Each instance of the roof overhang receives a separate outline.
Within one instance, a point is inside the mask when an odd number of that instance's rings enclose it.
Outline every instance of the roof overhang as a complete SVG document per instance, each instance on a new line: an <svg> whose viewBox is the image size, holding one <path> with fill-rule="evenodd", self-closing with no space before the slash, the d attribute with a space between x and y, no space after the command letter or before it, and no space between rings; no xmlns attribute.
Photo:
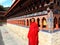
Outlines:
<svg viewBox="0 0 60 45"><path fill-rule="evenodd" d="M0 17L2 16L6 16L4 15L5 13L5 11L0 11Z"/></svg>
<svg viewBox="0 0 60 45"><path fill-rule="evenodd" d="M16 0L12 5L7 11L5 14L5 16L16 6L19 2L21 0Z"/></svg>

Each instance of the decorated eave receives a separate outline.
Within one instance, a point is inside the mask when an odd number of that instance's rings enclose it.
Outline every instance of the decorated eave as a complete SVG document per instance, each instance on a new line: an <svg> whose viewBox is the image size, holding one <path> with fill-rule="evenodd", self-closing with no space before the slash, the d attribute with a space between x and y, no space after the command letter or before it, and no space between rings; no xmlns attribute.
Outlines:
<svg viewBox="0 0 60 45"><path fill-rule="evenodd" d="M7 11L5 14L5 16L15 7L20 0L15 0L15 1L12 5Z"/></svg>
<svg viewBox="0 0 60 45"><path fill-rule="evenodd" d="M50 6L50 4L52 3L52 1L51 2L48 2L48 4L45 4L45 1L44 4L43 3L40 3L40 0L16 0L13 4L9 9L6 14L4 15L8 17L12 17L13 16L14 17L14 16L22 16L22 15L27 15L27 14L35 13L35 12L40 12L41 10L46 10L47 7ZM43 5L45 5L43 6ZM22 1L22 2L21 1ZM21 4L22 3L22 4Z"/></svg>
<svg viewBox="0 0 60 45"><path fill-rule="evenodd" d="M29 1L25 0L15 0L15 1L12 5L8 10L5 15L5 16L9 15L10 12L16 7L19 2L21 6L21 1L24 1L22 2L27 1L26 3L32 0L27 0ZM27 4L23 5L25 4L22 5L26 7ZM22 9L24 7L19 8ZM18 8L18 10L19 10L19 9Z"/></svg>

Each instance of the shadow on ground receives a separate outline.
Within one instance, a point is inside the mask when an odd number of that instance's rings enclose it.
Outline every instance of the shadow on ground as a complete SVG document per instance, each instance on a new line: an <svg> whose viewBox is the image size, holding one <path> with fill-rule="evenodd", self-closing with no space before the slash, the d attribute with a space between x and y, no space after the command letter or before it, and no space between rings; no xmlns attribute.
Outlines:
<svg viewBox="0 0 60 45"><path fill-rule="evenodd" d="M3 38L2 37L1 30L0 32L0 45L4 45Z"/></svg>

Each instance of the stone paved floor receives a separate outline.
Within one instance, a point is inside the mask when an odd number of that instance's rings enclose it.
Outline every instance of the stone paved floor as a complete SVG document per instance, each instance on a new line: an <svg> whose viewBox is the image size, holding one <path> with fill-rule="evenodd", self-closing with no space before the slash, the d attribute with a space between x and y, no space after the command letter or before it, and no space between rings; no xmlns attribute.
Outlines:
<svg viewBox="0 0 60 45"><path fill-rule="evenodd" d="M13 33L8 31L10 29L8 29L4 26L0 26L0 45L24 45L22 40L18 38L16 36L15 37Z"/></svg>
<svg viewBox="0 0 60 45"><path fill-rule="evenodd" d="M1 30L0 32L0 45L4 45L3 38L2 37Z"/></svg>
<svg viewBox="0 0 60 45"><path fill-rule="evenodd" d="M24 27L11 24L7 24L7 25L0 26L0 45L28 45L28 40L27 36L29 29ZM56 45L60 45L60 31L58 31L54 33L50 34L52 33L48 33L43 31L39 31L39 45ZM53 42L52 44L50 43L52 40L50 39L53 39Z"/></svg>

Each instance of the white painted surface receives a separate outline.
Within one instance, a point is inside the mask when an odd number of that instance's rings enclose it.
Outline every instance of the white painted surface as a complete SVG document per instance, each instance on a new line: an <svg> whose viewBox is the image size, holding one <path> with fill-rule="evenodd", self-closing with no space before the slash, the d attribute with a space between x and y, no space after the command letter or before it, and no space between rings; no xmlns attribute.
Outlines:
<svg viewBox="0 0 60 45"><path fill-rule="evenodd" d="M15 25L11 24L4 25L4 28L1 29L2 34L5 45L28 45L28 40L27 36L29 29L30 28L27 28ZM41 31L39 31L39 45L60 45L60 31L58 31L54 33L49 33Z"/></svg>

